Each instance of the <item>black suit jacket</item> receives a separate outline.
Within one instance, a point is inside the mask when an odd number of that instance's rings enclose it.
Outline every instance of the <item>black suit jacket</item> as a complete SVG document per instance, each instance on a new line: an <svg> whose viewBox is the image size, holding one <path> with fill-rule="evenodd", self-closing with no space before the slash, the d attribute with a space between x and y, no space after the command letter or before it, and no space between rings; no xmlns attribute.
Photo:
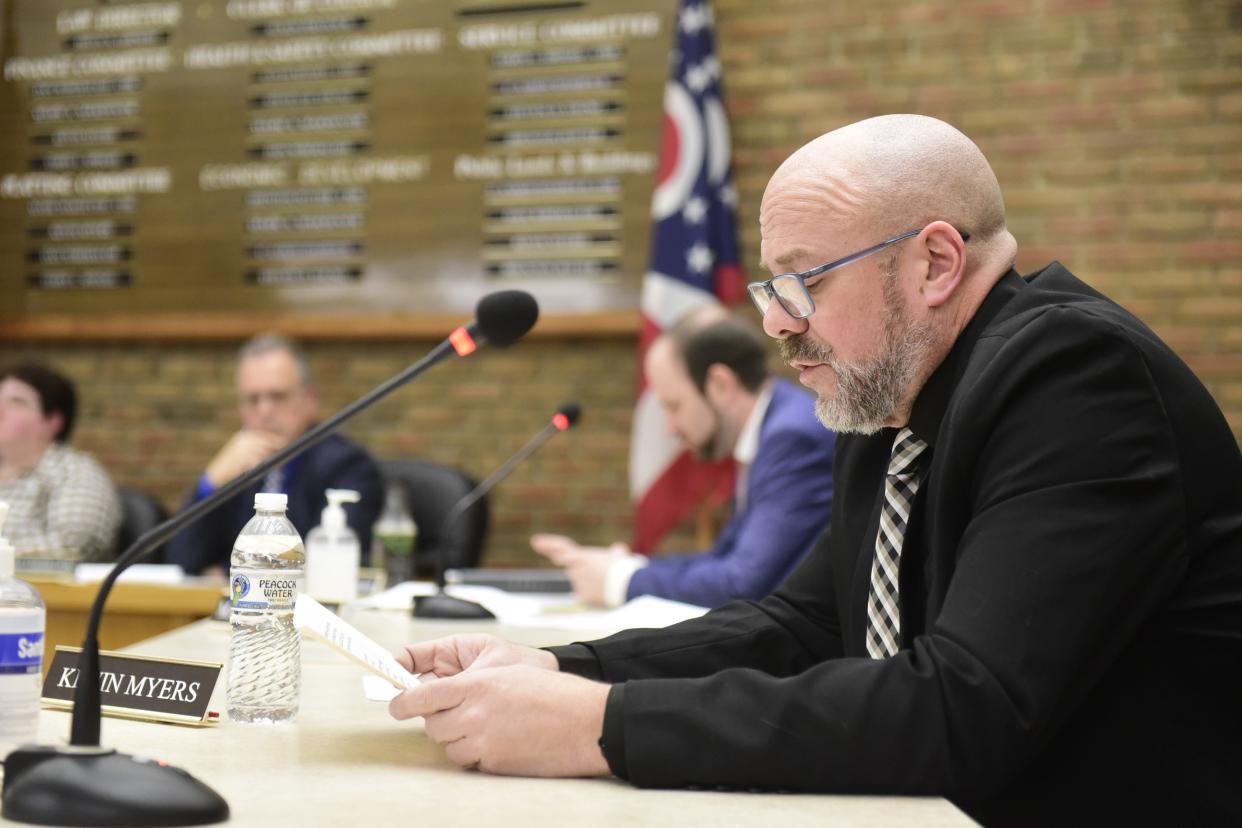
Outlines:
<svg viewBox="0 0 1242 828"><path fill-rule="evenodd" d="M900 571L902 650L890 660L871 660L864 648L866 599L885 470L895 431L838 438L832 525L805 562L772 597L758 603L740 601L665 631L633 631L589 644L554 649L564 669L616 683L608 698L603 745L613 771L641 786L725 785L809 791L945 795L986 825L1242 824L1242 456L1216 404L1186 366L1136 319L1054 264L1026 280L1011 272L1000 281L917 399L909 427L931 446L910 520Z"/></svg>
<svg viewBox="0 0 1242 828"><path fill-rule="evenodd" d="M361 495L359 503L345 505L348 524L359 537L363 562L369 559L372 528L382 508L384 498L383 485L377 466L365 450L341 436L333 433L295 460L297 473L287 482L288 505L287 515L304 539L308 532L319 524L322 511L326 505L325 490L329 488L354 489ZM187 572L195 574L212 565L222 566L227 572L233 544L238 534L254 513L254 495L261 490L261 483L256 483L246 491L228 500L214 511L170 539L166 555L167 562L181 565ZM197 500L196 494L191 494L186 506Z"/></svg>

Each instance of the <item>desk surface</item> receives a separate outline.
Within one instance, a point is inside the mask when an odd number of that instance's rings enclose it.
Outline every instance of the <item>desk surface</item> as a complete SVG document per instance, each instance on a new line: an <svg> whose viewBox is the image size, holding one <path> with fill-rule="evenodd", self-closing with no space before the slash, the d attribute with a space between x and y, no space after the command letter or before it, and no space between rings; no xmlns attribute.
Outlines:
<svg viewBox="0 0 1242 828"><path fill-rule="evenodd" d="M366 701L362 693L362 671L317 641L306 640L303 651L303 693L296 724L276 726L222 724L196 728L104 718L103 743L124 752L164 759L189 771L215 788L230 804L233 826L307 825L312 826L422 825L593 826L673 825L890 826L961 826L975 824L947 801L936 799L638 790L618 780L550 780L500 777L459 769L445 758L442 749L425 736L421 719L399 723L389 717L386 704ZM229 632L227 623L204 620L137 645L130 650L156 656L226 660ZM459 630L461 624L415 620L403 613L368 611L349 617L351 622L389 648ZM529 644L551 645L591 636L582 632L500 628L485 624L480 627ZM41 741L64 743L69 727L68 713L46 710L40 713ZM211 709L224 710L224 680L222 675Z"/></svg>
<svg viewBox="0 0 1242 828"><path fill-rule="evenodd" d="M225 580L193 579L179 585L118 582L110 594L100 630L100 644L103 649L118 649L183 626L213 613L225 592ZM51 653L57 645L80 646L84 637L90 610L100 586L100 582L80 583L63 576L35 575L29 578L39 591L47 607L46 652ZM45 658L45 669L51 662Z"/></svg>

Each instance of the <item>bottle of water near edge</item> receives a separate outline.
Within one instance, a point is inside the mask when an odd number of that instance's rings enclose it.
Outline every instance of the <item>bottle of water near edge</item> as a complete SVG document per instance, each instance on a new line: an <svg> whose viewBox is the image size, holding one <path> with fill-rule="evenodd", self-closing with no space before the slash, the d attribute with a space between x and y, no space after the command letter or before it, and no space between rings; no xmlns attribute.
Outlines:
<svg viewBox="0 0 1242 828"><path fill-rule="evenodd" d="M404 491L398 483L390 482L387 487L385 507L380 517L373 527L373 538L372 565L384 565L388 587L416 578L417 573L414 563L418 529L409 511Z"/></svg>
<svg viewBox="0 0 1242 828"><path fill-rule="evenodd" d="M273 723L292 720L298 711L301 681L300 635L293 625L294 602L304 583L305 557L302 539L285 514L287 495L276 493L260 493L255 496L255 514L239 534L232 551L230 578L232 628L227 691L227 712L231 721Z"/></svg>
<svg viewBox="0 0 1242 828"><path fill-rule="evenodd" d="M0 535L0 762L17 746L35 742L41 693L41 672L45 623L45 607L37 591L28 584L14 577L15 553L10 543ZM0 501L0 529L7 516L9 505Z"/></svg>

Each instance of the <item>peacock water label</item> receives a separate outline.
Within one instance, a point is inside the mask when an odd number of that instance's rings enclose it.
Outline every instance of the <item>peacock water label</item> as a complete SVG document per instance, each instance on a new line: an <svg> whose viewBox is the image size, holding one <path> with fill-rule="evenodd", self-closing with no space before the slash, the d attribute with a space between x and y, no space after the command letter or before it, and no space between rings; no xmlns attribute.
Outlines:
<svg viewBox="0 0 1242 828"><path fill-rule="evenodd" d="M296 576L288 570L276 570L246 569L240 572L235 568L231 581L231 607L243 610L291 610L298 595L302 589L302 577L300 571Z"/></svg>

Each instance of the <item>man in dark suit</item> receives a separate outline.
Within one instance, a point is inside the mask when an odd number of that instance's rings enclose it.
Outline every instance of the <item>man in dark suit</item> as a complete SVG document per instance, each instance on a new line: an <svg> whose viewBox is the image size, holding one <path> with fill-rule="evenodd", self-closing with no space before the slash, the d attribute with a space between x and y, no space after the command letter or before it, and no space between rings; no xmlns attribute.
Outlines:
<svg viewBox="0 0 1242 828"><path fill-rule="evenodd" d="M252 515L254 494L260 491L281 492L288 494L288 516L303 537L319 522L327 488L358 490L361 501L345 506L348 524L358 534L364 559L369 554L371 531L383 502L383 486L377 466L365 450L340 435L331 435L298 457L268 474L259 484L224 503L217 511L171 538L166 558L191 573L227 572L234 539ZM291 340L267 333L253 338L241 348L237 372L238 403L242 426L212 458L186 505L203 499L234 478L251 469L309 430L318 419L319 402L305 355Z"/></svg>
<svg viewBox="0 0 1242 828"><path fill-rule="evenodd" d="M738 786L809 791L947 796L984 825L1242 825L1242 455L1218 407L1184 363L1143 324L1055 263L1024 279L1011 269L1018 245L1007 229L999 184L978 147L948 124L918 116L884 116L842 128L799 149L774 174L761 204L762 260L775 277L751 286L767 330L818 397L821 420L839 430L831 529L783 586L762 602L737 602L667 630L626 632L605 640L539 652L480 635L410 645L401 656L407 666L443 677L397 696L390 708L395 716L425 715L427 732L459 763L501 773L621 776L640 786Z"/></svg>
<svg viewBox="0 0 1242 828"><path fill-rule="evenodd" d="M566 569L575 593L586 602L615 606L640 595L653 595L711 608L737 598L762 598L773 591L801 561L826 523L831 509L833 435L816 421L813 396L769 375L763 339L715 304L690 313L652 343L643 365L648 385L662 406L668 430L703 460L720 460L731 456L737 461L738 483L733 514L710 550L651 559L632 553L620 542L606 549L582 547L563 535L534 535L532 547Z"/></svg>

